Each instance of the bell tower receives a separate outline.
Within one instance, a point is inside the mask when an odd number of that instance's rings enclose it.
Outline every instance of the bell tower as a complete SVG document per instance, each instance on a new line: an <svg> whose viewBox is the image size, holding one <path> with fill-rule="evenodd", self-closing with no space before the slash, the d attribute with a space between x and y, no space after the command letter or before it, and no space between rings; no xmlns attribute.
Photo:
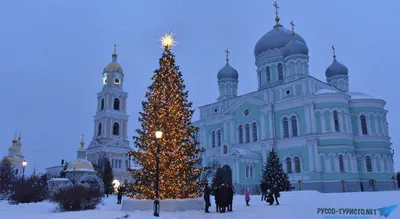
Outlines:
<svg viewBox="0 0 400 219"><path fill-rule="evenodd" d="M121 184L125 181L130 181L129 173L125 169L129 167L130 162L126 154L131 150L127 135L127 125L129 116L127 113L126 105L128 94L123 91L124 77L124 73L122 68L117 59L116 46L115 44L111 62L105 67L102 73L102 90L97 95L97 102L96 113L94 117L94 130L92 140L87 149L87 156L88 160L95 164L102 162L105 158L109 160L114 172L115 177Z"/></svg>

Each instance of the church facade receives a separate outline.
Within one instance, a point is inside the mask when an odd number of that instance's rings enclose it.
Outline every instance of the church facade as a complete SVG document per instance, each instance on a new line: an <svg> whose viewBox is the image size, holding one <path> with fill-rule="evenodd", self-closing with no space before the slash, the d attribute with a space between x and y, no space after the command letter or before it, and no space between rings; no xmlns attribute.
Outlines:
<svg viewBox="0 0 400 219"><path fill-rule="evenodd" d="M18 138L17 136L17 133L15 133L15 136L13 140L12 139L12 144L9 148L9 152L7 157L6 155L6 157L12 164L15 176L21 177L23 174L23 162L25 161L25 157L21 150L22 144L21 137L20 133Z"/></svg>
<svg viewBox="0 0 400 219"><path fill-rule="evenodd" d="M276 25L256 43L254 51L258 89L254 92L238 96L239 72L230 65L227 52L226 64L217 74L219 94L216 102L200 107L200 119L194 123L199 128L196 138L206 150L203 160L205 166L216 162L221 166L237 191L242 187L252 187L260 185L263 168L270 150L276 150L285 171L288 175L294 189L315 190L322 192L360 191L362 186L365 190L393 190L394 163L386 116L385 101L363 93L351 91L349 87L349 69L337 60L334 49L333 63L326 69L326 83L309 75L309 63L308 48L304 39L296 32L292 21L292 30L286 29L280 22L277 10L276 12Z"/></svg>
<svg viewBox="0 0 400 219"><path fill-rule="evenodd" d="M128 94L123 91L124 74L121 66L117 61L117 57L116 48L114 48L114 52L112 55L112 61L103 69L103 88L97 95L98 103L96 107L96 113L94 117L94 130L93 137L86 151L87 159L94 165L98 163L99 159L108 158L112 166L115 179L113 183L119 184L131 182L132 180L131 174L127 170L130 165L130 158L126 155L131 149L127 135L127 126L129 117L127 113L127 100Z"/></svg>

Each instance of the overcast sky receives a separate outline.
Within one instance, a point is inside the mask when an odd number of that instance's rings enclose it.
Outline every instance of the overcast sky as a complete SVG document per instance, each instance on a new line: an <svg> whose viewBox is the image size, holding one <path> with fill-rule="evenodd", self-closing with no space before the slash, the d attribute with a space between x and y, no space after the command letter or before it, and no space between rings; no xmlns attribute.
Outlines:
<svg viewBox="0 0 400 219"><path fill-rule="evenodd" d="M216 78L218 70L225 65L225 49L230 48L230 64L239 71L239 95L257 90L257 78L253 49L259 38L273 27L275 14L272 0L207 0L197 1L169 0L135 1L129 0L111 1L89 0L82 1L42 0L1 0L0 5L0 23L2 29L0 39L1 87L0 156L6 155L15 131L21 129L23 144L22 149L28 162L27 172L31 173L35 167L38 172L43 172L46 167L59 164L61 159L71 160L75 159L81 136L85 135L88 144L93 135L93 116L96 110L96 93L102 89L102 69L110 62L114 44L118 44L117 53L125 74L125 91L129 93L128 110L130 115L129 136L133 136L138 125L137 119L146 90L162 52L158 40L167 30L175 33L178 44L174 49L177 63L181 68L189 93L189 97L196 107L215 101L218 94ZM389 129L394 149L398 148L400 126L398 122L400 118L398 88L400 78L397 66L400 60L399 25L400 2L395 0L385 2L368 0L306 0L300 1L279 0L281 22L288 30L290 21L294 20L296 30L307 42L310 52L310 75L325 81L324 71L332 62L331 44L335 45L338 60L349 68L350 90L363 92L384 99L387 103ZM399 161L400 149L394 154ZM400 165L398 161L395 165L399 171Z"/></svg>

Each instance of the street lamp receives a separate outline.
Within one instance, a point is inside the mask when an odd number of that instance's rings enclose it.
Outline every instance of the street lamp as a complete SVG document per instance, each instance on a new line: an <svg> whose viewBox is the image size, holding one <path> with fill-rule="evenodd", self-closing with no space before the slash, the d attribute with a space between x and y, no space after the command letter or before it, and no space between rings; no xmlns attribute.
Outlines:
<svg viewBox="0 0 400 219"><path fill-rule="evenodd" d="M156 217L159 217L159 210L160 206L159 197L159 157L160 149L159 144L160 146L159 139L163 138L162 137L163 133L162 131L157 131L155 132L157 148L156 159L156 184L155 182L156 190L156 198L154 202L154 214L152 214Z"/></svg>
<svg viewBox="0 0 400 219"><path fill-rule="evenodd" d="M25 159L22 163L22 188L24 184L24 176L25 168L27 164L26 160Z"/></svg>

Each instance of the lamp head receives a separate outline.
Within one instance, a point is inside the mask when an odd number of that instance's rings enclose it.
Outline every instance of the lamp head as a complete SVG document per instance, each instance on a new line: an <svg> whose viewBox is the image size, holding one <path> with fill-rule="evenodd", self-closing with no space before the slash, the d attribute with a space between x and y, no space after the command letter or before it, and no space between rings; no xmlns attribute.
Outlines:
<svg viewBox="0 0 400 219"><path fill-rule="evenodd" d="M156 131L155 134L157 139L161 139L163 134L163 132L161 131Z"/></svg>
<svg viewBox="0 0 400 219"><path fill-rule="evenodd" d="M25 160L22 162L23 167L26 167L27 163Z"/></svg>

